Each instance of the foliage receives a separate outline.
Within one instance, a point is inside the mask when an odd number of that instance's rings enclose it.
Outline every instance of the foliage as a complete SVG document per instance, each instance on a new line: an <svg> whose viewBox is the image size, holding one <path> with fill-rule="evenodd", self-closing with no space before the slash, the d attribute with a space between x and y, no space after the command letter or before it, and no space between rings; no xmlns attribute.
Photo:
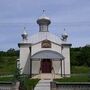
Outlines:
<svg viewBox="0 0 90 90"><path fill-rule="evenodd" d="M30 79L26 78L24 83L27 89L25 90L33 90L36 84L38 83L39 79Z"/></svg>
<svg viewBox="0 0 90 90"><path fill-rule="evenodd" d="M18 81L22 80L21 79L21 76L20 71L22 71L18 68L16 68L16 70L14 74L14 79Z"/></svg>
<svg viewBox="0 0 90 90"><path fill-rule="evenodd" d="M19 54L19 50L16 50L12 48L8 49L10 50L4 51L0 51L0 57L5 56L3 57L8 56L12 56L10 57L14 56L17 56L18 58Z"/></svg>
<svg viewBox="0 0 90 90"><path fill-rule="evenodd" d="M71 48L71 66L88 66L89 68L90 64L90 47L88 47L84 46L86 47L73 48Z"/></svg>

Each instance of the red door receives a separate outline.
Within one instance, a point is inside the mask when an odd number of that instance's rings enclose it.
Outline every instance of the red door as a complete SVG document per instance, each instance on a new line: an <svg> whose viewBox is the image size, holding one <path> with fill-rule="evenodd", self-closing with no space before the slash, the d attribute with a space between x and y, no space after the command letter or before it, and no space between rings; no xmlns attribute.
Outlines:
<svg viewBox="0 0 90 90"><path fill-rule="evenodd" d="M43 59L41 62L41 69L42 73L51 73L52 65L52 63L50 59Z"/></svg>

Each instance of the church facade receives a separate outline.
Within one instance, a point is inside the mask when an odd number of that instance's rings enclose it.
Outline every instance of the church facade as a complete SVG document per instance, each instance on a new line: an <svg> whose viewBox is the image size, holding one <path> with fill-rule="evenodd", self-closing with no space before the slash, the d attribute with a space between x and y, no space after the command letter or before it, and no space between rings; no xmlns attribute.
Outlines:
<svg viewBox="0 0 90 90"><path fill-rule="evenodd" d="M20 56L19 61L21 72L21 74L25 74L30 75L31 78L34 75L38 75L42 73L44 74L45 73L49 73L53 74L52 73L60 75L61 77L65 77L70 76L70 50L71 44L67 42L68 35L65 32L61 37L61 38L51 33L50 33L48 28L51 23L51 21L48 17L44 16L43 16L39 18L38 17L37 23L39 26L39 32L32 36L28 38L28 35L25 31L22 35L22 40L18 45L20 49Z"/></svg>

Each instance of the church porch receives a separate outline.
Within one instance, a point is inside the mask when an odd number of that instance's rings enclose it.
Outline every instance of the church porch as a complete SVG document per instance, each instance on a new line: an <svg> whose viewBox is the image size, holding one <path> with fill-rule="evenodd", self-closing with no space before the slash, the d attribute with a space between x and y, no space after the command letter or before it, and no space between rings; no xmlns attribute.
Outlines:
<svg viewBox="0 0 90 90"><path fill-rule="evenodd" d="M32 73L31 71L32 75L33 75L35 76L31 78L36 78L43 79L41 78L45 79L44 78L48 79L53 78L61 78L63 73L62 70L62 62L64 58L61 54L57 53L59 54L55 54L58 52L50 51L48 51L44 50L46 51L41 52L43 51L36 53L38 54L33 55L32 58Z"/></svg>

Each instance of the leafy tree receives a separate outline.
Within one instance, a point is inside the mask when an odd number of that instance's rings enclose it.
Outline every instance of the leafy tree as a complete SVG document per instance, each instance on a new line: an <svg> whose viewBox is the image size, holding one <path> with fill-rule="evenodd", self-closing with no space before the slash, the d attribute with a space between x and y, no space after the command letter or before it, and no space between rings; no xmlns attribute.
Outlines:
<svg viewBox="0 0 90 90"><path fill-rule="evenodd" d="M78 48L71 48L71 65L74 66L81 66L85 65L86 66L90 66L90 47L81 47L83 48L80 47Z"/></svg>

